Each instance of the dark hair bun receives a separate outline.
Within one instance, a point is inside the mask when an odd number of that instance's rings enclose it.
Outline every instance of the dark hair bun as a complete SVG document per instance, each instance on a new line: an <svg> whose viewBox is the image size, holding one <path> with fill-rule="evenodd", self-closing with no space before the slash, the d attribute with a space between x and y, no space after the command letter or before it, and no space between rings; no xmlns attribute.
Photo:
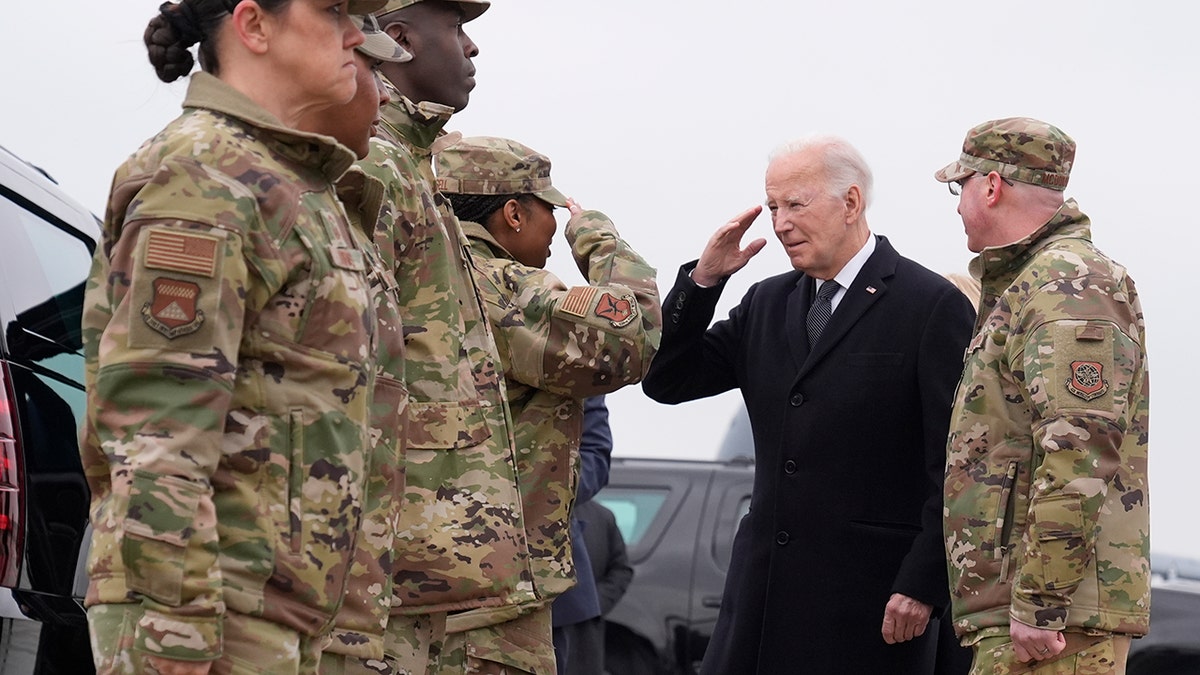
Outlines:
<svg viewBox="0 0 1200 675"><path fill-rule="evenodd" d="M163 82L172 82L189 74L196 63L188 48L205 38L201 26L189 3L185 0L179 3L165 2L160 6L159 14L151 19L144 33L143 39L148 51L148 57L158 76Z"/></svg>

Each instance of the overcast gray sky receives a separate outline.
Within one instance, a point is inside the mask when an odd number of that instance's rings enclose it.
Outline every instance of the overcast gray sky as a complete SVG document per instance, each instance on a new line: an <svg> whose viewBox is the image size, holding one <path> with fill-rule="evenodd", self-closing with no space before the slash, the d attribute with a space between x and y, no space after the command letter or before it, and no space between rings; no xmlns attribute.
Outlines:
<svg viewBox="0 0 1200 675"><path fill-rule="evenodd" d="M1051 0L998 3L860 1L823 3L776 0L653 2L629 0L500 0L467 30L481 47L472 104L450 124L464 133L511 136L551 156L555 185L587 207L604 210L660 273L660 287L669 290L679 264L696 257L716 226L761 200L766 154L778 143L813 132L843 135L859 148L875 170L877 190L867 221L902 253L940 272L963 270L969 258L954 200L931 173L956 157L967 128L987 119L1023 114L1053 122L1075 137L1079 148L1068 192L1092 218L1097 245L1129 268L1140 289L1146 314L1152 377L1151 472L1154 549L1199 557L1200 451L1189 419L1199 411L1200 372L1193 374L1194 282L1189 275L1197 244L1196 171L1188 162L1200 156L1200 52L1195 35L1200 6L1182 1ZM186 85L158 83L146 59L140 36L158 1L101 2L62 0L49 15L43 3L8 2L0 34L0 144L46 169L83 204L101 214L113 170L137 145L175 116ZM610 397L617 454L712 458L740 399L736 393L670 408L651 402L635 386ZM772 241L728 286L717 316L723 316L752 282L788 268L764 216L750 230ZM571 284L580 278L561 245L549 265Z"/></svg>

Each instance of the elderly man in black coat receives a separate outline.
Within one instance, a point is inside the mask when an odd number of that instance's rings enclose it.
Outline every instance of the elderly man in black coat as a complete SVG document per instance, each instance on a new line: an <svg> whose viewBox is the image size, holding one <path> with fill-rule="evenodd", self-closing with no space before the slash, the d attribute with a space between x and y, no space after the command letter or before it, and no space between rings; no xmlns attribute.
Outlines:
<svg viewBox="0 0 1200 675"><path fill-rule="evenodd" d="M766 173L767 204L775 233L796 269L755 284L726 319L709 326L724 283L767 243L759 238L742 248L741 239L762 208L751 208L716 231L698 261L684 266L664 304L665 330L659 352L642 387L656 401L675 404L738 388L745 399L755 443L756 470L751 509L737 532L719 618L702 667L704 675L804 673L933 674L937 634L929 624L946 610L948 595L941 523L941 488L951 400L972 329L973 311L963 294L941 276L899 255L885 237L871 235L865 216L872 180L869 168L854 147L835 137L813 137L786 145L773 154Z"/></svg>

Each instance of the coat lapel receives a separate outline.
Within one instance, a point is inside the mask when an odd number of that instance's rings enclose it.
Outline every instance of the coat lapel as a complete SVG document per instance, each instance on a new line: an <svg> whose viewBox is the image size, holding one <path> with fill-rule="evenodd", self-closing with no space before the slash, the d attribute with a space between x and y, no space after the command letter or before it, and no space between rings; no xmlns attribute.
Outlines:
<svg viewBox="0 0 1200 675"><path fill-rule="evenodd" d="M786 307L786 313L785 324L788 344L795 367L799 369L805 361L808 355L809 349L806 326L807 314L813 293L814 280L810 277L797 273L795 283L792 290L785 299Z"/></svg>
<svg viewBox="0 0 1200 675"><path fill-rule="evenodd" d="M885 280L894 274L898 256L885 237L879 236L877 240L876 249L867 261L838 305L815 348L808 352L797 378L802 378L834 349L850 330L887 292ZM812 279L806 276L805 280L811 287ZM807 344L807 336L799 338ZM803 322L803 318L801 324L803 334Z"/></svg>

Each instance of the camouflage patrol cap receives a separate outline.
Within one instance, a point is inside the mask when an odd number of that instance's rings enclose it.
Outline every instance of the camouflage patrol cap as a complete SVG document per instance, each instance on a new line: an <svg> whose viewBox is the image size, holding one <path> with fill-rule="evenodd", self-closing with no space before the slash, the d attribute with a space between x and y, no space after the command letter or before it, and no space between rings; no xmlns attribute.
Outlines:
<svg viewBox="0 0 1200 675"><path fill-rule="evenodd" d="M406 62L412 59L412 55L396 42L381 29L374 15L368 14L364 15L352 15L351 19L360 30L364 33L365 41L355 48L367 56L381 61L399 63Z"/></svg>
<svg viewBox="0 0 1200 675"><path fill-rule="evenodd" d="M964 141L960 158L935 173L936 180L945 183L960 180L976 172L987 173L994 171L1010 179L1061 191L1066 188L1076 149L1074 141L1061 130L1047 123L1030 118L1017 117L988 121L975 127L969 131Z"/></svg>
<svg viewBox="0 0 1200 675"><path fill-rule="evenodd" d="M490 6L490 0L445 0L460 5L463 12L463 21L467 22L476 18L486 11ZM423 1L424 0L387 0L386 3L378 13L383 14L405 8Z"/></svg>
<svg viewBox="0 0 1200 675"><path fill-rule="evenodd" d="M440 191L451 194L496 195L531 194L551 204L563 207L567 206L566 197L552 186L550 174L551 164L549 158L516 141L495 137L468 137L442 151L437 157L437 183Z"/></svg>
<svg viewBox="0 0 1200 675"><path fill-rule="evenodd" d="M386 0L349 0L348 5L348 12L351 14L368 14L379 11L386 4ZM230 5L237 5L236 0Z"/></svg>

